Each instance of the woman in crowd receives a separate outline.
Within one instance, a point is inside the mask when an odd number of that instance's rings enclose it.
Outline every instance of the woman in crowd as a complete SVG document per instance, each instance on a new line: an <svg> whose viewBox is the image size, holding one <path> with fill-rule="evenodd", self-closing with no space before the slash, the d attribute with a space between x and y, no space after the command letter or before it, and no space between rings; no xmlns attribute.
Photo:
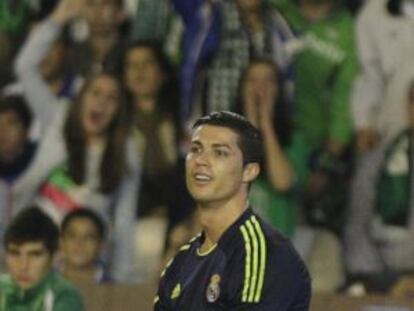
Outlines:
<svg viewBox="0 0 414 311"><path fill-rule="evenodd" d="M121 86L116 77L108 73L102 73L89 79L83 86L72 104L49 101L41 102L32 107L36 116L41 119L43 130L38 152L32 165L24 177L24 182L16 192L16 203L17 209L36 197L40 206L59 222L68 211L88 205L108 221L111 232L108 254L113 276L120 281L126 281L131 276L133 259L135 219L136 195L140 177L139 152L135 137L131 134L129 118L130 111L122 96ZM77 15L82 7L82 1L63 0L48 19L41 24L31 35L17 58L16 73L26 90L25 94L30 97L33 92L49 92L39 73L39 64L61 28L69 19Z"/></svg>
<svg viewBox="0 0 414 311"><path fill-rule="evenodd" d="M151 41L138 41L128 47L124 56L124 68L123 75L129 101L133 108L133 118L134 126L143 137L145 142L143 165L143 178L140 191L139 215L149 216L159 213L168 206L174 215L171 215L174 219L186 214L184 206L188 206L184 198L188 197L185 188L179 148L182 132L178 117L178 94L177 85L173 69L157 44Z"/></svg>
<svg viewBox="0 0 414 311"><path fill-rule="evenodd" d="M311 149L305 141L303 135L291 126L288 108L284 100L278 67L273 61L264 58L252 60L242 77L240 88L240 111L246 118L260 129L263 139L265 156L261 175L252 185L249 196L249 200L253 207L267 219L270 223L292 239L295 246L305 260L312 276L314 292L327 292L336 290L342 283L344 278L341 256L341 248L338 239L329 231L307 227L302 218L301 203L299 199L304 190L309 173L308 160Z"/></svg>
<svg viewBox="0 0 414 311"><path fill-rule="evenodd" d="M297 210L293 188L302 181L306 170L306 158L309 150L301 137L291 129L287 108L284 104L280 85L278 68L272 61L265 59L256 59L251 62L244 73L240 86L240 111L246 118L260 129L263 136L265 156L262 176L253 184L250 194L250 199L253 205L262 210L265 217L285 234L293 235Z"/></svg>

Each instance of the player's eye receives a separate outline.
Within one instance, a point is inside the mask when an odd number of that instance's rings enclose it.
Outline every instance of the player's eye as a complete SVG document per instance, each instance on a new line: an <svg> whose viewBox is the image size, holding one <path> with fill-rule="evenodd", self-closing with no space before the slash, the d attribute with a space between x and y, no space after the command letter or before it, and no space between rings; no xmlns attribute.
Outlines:
<svg viewBox="0 0 414 311"><path fill-rule="evenodd" d="M192 145L190 149L190 152L193 153L198 153L202 150L201 149L200 147L196 145Z"/></svg>
<svg viewBox="0 0 414 311"><path fill-rule="evenodd" d="M216 156L223 157L228 156L228 154L229 154L227 150L219 149L215 149L214 152Z"/></svg>

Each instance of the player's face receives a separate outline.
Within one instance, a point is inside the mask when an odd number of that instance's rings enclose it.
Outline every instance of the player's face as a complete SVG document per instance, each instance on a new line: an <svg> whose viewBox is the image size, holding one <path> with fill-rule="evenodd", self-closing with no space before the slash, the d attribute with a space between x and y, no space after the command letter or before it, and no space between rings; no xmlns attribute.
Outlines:
<svg viewBox="0 0 414 311"><path fill-rule="evenodd" d="M27 242L19 245L12 243L8 244L6 250L6 262L7 270L20 289L26 290L38 285L51 270L52 269L53 257L42 242Z"/></svg>
<svg viewBox="0 0 414 311"><path fill-rule="evenodd" d="M75 218L69 223L62 234L61 241L62 252L65 259L65 264L74 268L85 268L95 264L101 250L102 242L95 224L90 219L84 218Z"/></svg>
<svg viewBox="0 0 414 311"><path fill-rule="evenodd" d="M236 133L230 129L223 127L208 125L202 125L195 130L192 136L190 150L186 158L186 180L188 189L195 200L200 203L226 202L241 193L246 185L243 181L243 160L242 153L237 143L238 137Z"/></svg>

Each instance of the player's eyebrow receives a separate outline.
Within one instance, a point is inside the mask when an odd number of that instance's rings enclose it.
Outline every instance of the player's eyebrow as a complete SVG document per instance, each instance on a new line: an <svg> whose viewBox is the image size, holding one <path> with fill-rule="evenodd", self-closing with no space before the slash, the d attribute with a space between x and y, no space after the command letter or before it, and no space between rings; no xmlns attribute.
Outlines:
<svg viewBox="0 0 414 311"><path fill-rule="evenodd" d="M215 143L211 146L214 148L223 148L227 149L232 150L231 146L225 143Z"/></svg>

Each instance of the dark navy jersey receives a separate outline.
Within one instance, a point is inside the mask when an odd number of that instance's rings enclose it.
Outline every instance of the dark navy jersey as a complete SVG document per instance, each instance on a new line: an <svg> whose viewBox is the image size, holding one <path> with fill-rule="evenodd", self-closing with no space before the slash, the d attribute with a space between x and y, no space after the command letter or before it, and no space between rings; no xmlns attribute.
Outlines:
<svg viewBox="0 0 414 311"><path fill-rule="evenodd" d="M200 253L200 248L204 240L205 235L201 234L182 247L174 259L170 261L161 276L158 293L154 302L154 311L168 310L191 311L223 310L230 311L242 310L257 311L308 311L311 292L309 275L304 264L289 241L274 229L262 221L262 220L248 208L235 223L228 228L214 247L206 253Z"/></svg>

